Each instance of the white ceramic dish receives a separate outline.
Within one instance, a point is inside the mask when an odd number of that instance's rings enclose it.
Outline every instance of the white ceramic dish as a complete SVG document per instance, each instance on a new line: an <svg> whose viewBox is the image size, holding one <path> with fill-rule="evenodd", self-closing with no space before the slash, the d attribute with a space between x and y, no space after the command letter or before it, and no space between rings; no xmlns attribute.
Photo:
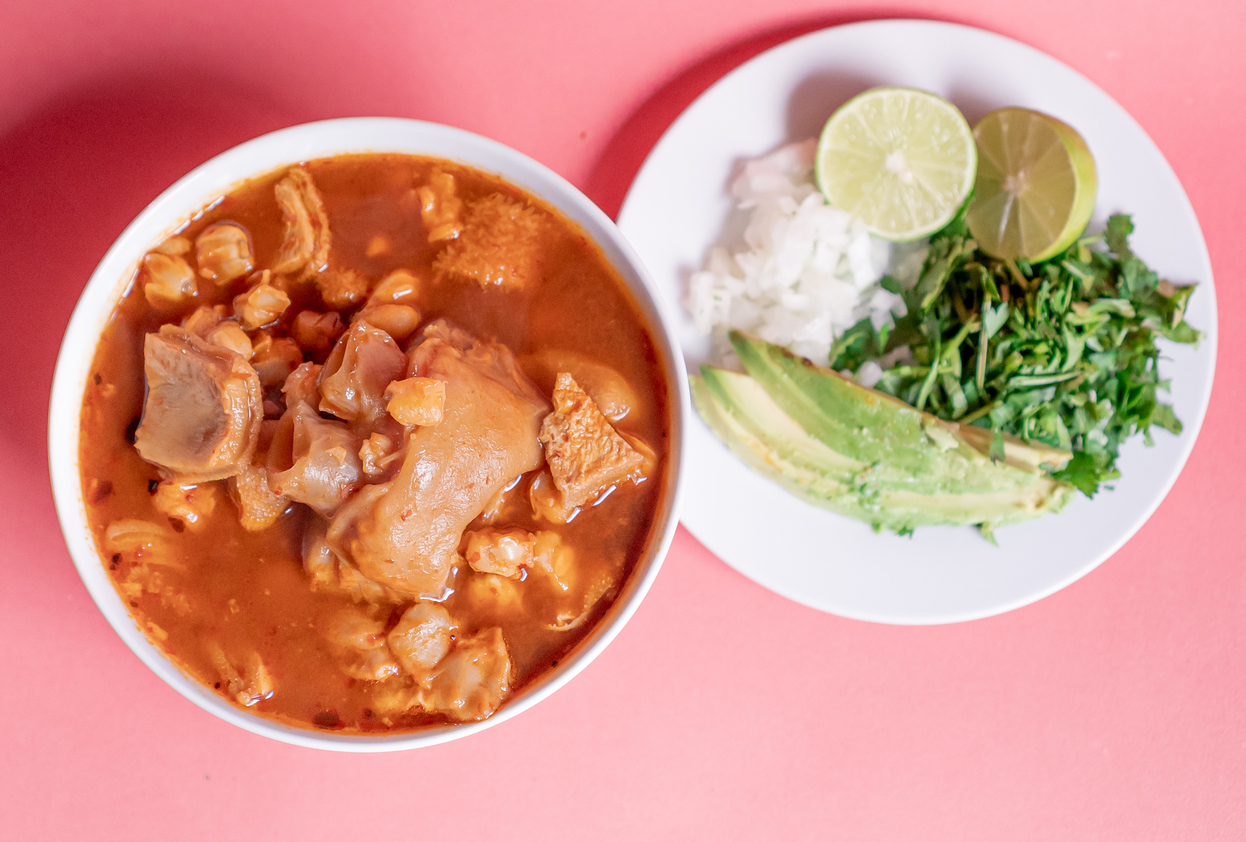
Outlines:
<svg viewBox="0 0 1246 842"><path fill-rule="evenodd" d="M630 618L655 578L677 527L684 419L688 416L687 382L665 304L635 253L608 217L573 186L541 164L497 142L450 127L401 119L357 118L306 124L269 134L232 149L200 166L164 192L136 218L105 255L83 292L69 324L57 362L50 406L49 449L52 485L59 518L72 557L86 587L113 628L146 665L183 696L214 715L254 733L297 745L346 751L388 751L435 744L471 734L515 716L561 687L597 656ZM417 154L454 160L498 175L547 201L581 226L597 242L625 280L645 314L668 377L671 425L670 460L662 510L657 514L646 550L611 610L563 663L511 698L499 712L483 722L448 726L414 733L383 736L346 736L285 726L239 710L178 670L139 630L107 574L87 524L78 464L79 419L84 389L98 339L143 254L180 226L188 217L244 179L296 162L344 153L365 151Z"/></svg>
<svg viewBox="0 0 1246 842"><path fill-rule="evenodd" d="M1083 134L1099 166L1098 225L1114 210L1134 214L1133 248L1162 275L1176 282L1199 282L1187 319L1207 336L1197 349L1168 345L1162 371L1173 382L1171 398L1186 429L1179 438L1156 430L1154 448L1134 439L1123 448L1115 490L1089 500L1079 496L1062 514L998 530L998 549L969 529L923 528L912 538L873 533L869 527L807 504L751 471L729 453L697 416L687 426L688 493L681 517L686 527L723 560L763 586L806 605L848 617L900 624L946 623L989 616L1033 602L1079 579L1121 547L1155 510L1179 474L1199 431L1211 391L1217 342L1216 303L1210 263L1197 219L1173 171L1139 125L1101 89L1057 60L1010 39L965 26L925 21L897 20L853 24L814 32L767 51L728 74L697 99L665 133L638 174L619 215L619 225L645 261L678 318L676 328L690 368L704 360L708 347L680 305L688 276L702 265L710 246L719 240L732 206L727 189L741 159L759 156L786 142L814 137L835 109L853 95L875 85L906 85L937 92L958 104L972 124L989 110L1010 104L1039 109L1066 121Z"/></svg>

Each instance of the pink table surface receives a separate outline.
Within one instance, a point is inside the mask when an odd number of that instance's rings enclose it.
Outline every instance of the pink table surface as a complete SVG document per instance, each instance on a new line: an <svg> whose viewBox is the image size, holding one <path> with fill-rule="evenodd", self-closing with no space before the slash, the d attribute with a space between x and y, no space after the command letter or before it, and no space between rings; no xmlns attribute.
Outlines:
<svg viewBox="0 0 1246 842"><path fill-rule="evenodd" d="M0 836L11 839L771 839L1240 839L1246 837L1246 576L1243 558L1245 343L1233 325L1246 317L1242 287L1246 4L1236 1L1091 0L898 2L877 6L795 0L695 2L246 2L174 3L7 0L0 7L0 366L7 395L0 403L0 515L6 547L0 614ZM525 715L463 742L388 756L349 756L295 748L253 736L206 715L161 683L113 635L79 581L58 532L47 478L45 419L54 356L71 309L92 268L129 219L174 179L213 154L265 131L312 119L352 115L399 115L456 124L512 145L559 171L613 214L646 152L683 107L720 75L762 49L821 26L888 15L931 17L979 25L1039 47L1091 77L1139 120L1175 167L1202 222L1216 272L1223 330L1213 403L1192 458L1167 500L1132 542L1094 573L1054 597L1004 616L950 627L896 628L844 620L787 603L734 573L682 530L649 598L611 648L570 685Z"/></svg>

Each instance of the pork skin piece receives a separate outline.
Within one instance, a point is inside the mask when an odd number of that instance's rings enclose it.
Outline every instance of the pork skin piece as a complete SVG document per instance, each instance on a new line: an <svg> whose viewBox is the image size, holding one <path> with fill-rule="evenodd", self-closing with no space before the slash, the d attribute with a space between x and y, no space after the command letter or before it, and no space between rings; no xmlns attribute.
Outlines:
<svg viewBox="0 0 1246 842"><path fill-rule="evenodd" d="M362 466L358 455L360 443L344 422L322 418L309 404L299 401L289 407L278 424L268 456L268 485L274 493L307 505L323 515L330 516L359 485Z"/></svg>
<svg viewBox="0 0 1246 842"><path fill-rule="evenodd" d="M463 531L499 491L521 475L540 466L543 457L537 434L549 405L519 369L509 348L498 343L480 340L440 319L424 329L422 342L412 352L409 374L445 381L445 411L440 425L417 428L408 438L401 468L390 482L366 486L345 503L333 519L327 538L334 550L358 568L363 575L409 598L441 598Z"/></svg>
<svg viewBox="0 0 1246 842"><path fill-rule="evenodd" d="M439 712L456 721L477 721L485 719L495 712L510 690L511 676L511 663L501 629L493 626L458 642L452 651L439 662L431 678L431 690L424 695L423 703L426 709Z"/></svg>
<svg viewBox="0 0 1246 842"><path fill-rule="evenodd" d="M540 434L553 482L568 509L592 502L611 486L629 477L639 476L645 460L613 427L592 399L567 372L559 372L553 395L555 411L544 420Z"/></svg>
<svg viewBox="0 0 1246 842"><path fill-rule="evenodd" d="M341 336L320 372L318 383L321 395L319 409L351 423L371 425L386 414L385 390L392 381L400 379L408 363L407 357L389 335L362 320L358 320Z"/></svg>
<svg viewBox="0 0 1246 842"><path fill-rule="evenodd" d="M303 167L290 167L285 177L275 185L275 198L282 213L284 229L283 240L272 267L274 273L288 274L301 270L300 278L307 278L327 269L331 238L328 219L321 196L310 175Z"/></svg>
<svg viewBox="0 0 1246 842"><path fill-rule="evenodd" d="M144 341L144 363L147 391L142 420L136 432L136 448L141 457L186 481L209 481L236 476L250 461L258 440L263 415L261 383L253 367L238 354L226 348L209 343L181 327L165 324L158 333L148 333Z"/></svg>

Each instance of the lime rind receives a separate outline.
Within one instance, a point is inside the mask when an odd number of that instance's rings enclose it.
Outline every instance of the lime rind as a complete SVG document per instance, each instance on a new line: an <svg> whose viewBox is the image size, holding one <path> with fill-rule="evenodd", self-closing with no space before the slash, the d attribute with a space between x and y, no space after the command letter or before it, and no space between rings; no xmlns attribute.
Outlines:
<svg viewBox="0 0 1246 842"><path fill-rule="evenodd" d="M1003 259L1022 258L1035 262L1051 258L1065 250L1083 233L1093 213L1097 189L1097 179L1093 157L1081 136L1066 124L1044 113L1012 107L995 110L981 119L973 131L980 155L974 198L965 217L971 232L985 252Z"/></svg>
<svg viewBox="0 0 1246 842"><path fill-rule="evenodd" d="M956 216L974 186L978 152L969 125L953 104L936 95L916 88L873 88L849 100L828 120L819 139L814 173L820 190L829 202L861 218L871 233L892 241L908 241L922 238L942 228Z"/></svg>

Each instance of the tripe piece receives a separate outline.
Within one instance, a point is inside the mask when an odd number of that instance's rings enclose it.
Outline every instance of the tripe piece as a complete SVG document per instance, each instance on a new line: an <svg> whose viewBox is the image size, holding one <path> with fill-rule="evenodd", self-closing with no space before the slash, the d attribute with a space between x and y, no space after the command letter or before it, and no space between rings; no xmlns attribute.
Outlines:
<svg viewBox="0 0 1246 842"><path fill-rule="evenodd" d="M271 270L280 273L291 273L302 270L301 277L308 277L323 271L327 266L331 239L327 214L321 197L309 173L301 167L292 167L275 187L275 197L283 216L284 232L283 240Z"/></svg>
<svg viewBox="0 0 1246 842"><path fill-rule="evenodd" d="M433 264L440 275L471 280L486 288L518 290L537 281L540 272L539 243L544 227L544 220L540 212L500 193L494 193L470 205L460 235L449 242Z"/></svg>
<svg viewBox="0 0 1246 842"><path fill-rule="evenodd" d="M645 460L613 427L594 402L569 374L561 371L557 378L553 396L555 411L544 420L539 434L553 481L568 509L592 502L612 486L628 478L638 477Z"/></svg>
<svg viewBox="0 0 1246 842"><path fill-rule="evenodd" d="M205 481L233 476L249 462L256 445L263 416L260 380L252 366L236 353L203 340L180 327L166 325L158 332L145 336L144 355L147 395L142 420L135 434L137 450L142 457L187 481Z"/></svg>

